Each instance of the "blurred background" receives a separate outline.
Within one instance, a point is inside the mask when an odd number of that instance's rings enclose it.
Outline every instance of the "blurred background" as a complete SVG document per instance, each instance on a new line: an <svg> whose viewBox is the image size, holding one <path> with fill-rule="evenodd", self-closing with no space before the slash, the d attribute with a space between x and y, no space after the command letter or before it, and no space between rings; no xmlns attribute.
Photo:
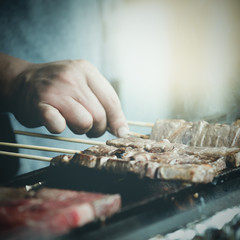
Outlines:
<svg viewBox="0 0 240 240"><path fill-rule="evenodd" d="M0 51L13 56L37 63L69 59L84 59L96 66L115 88L120 98L125 113L128 120L154 122L158 119L179 118L192 121L203 119L212 122L224 122L229 123L240 117L240 0L234 0L99 0L86 1L82 0L36 0L0 0ZM69 143L54 143L50 140L41 140L17 135L17 142L22 143L51 146L78 149L88 147L77 144ZM29 160L20 160L24 163L18 173L23 173L47 164ZM11 121L15 129L29 131L21 125L11 115ZM150 129L131 127L132 131L143 133L150 133ZM86 136L76 136L66 129L62 135L81 138ZM98 140L104 141L114 137L107 133ZM46 128L37 128L30 131L47 133ZM34 155L44 155L51 156L50 153L38 152L34 151ZM20 152L29 152L29 150L22 150Z"/></svg>

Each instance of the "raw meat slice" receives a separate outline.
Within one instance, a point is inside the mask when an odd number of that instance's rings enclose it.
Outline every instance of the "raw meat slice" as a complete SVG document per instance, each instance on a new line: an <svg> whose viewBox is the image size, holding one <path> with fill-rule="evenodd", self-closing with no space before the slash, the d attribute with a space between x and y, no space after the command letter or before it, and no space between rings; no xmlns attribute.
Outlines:
<svg viewBox="0 0 240 240"><path fill-rule="evenodd" d="M98 193L79 192L75 191L55 189L45 188L41 189L36 192L26 192L22 189L12 188L11 189L5 188L0 188L1 192L0 209L0 229L2 234L6 234L12 232L20 232L28 230L26 236L33 233L42 236L47 236L63 234L76 227L82 226L96 219L102 219L112 215L120 209L121 203L121 197L117 194L109 195ZM15 198L13 192L21 193L22 198Z"/></svg>

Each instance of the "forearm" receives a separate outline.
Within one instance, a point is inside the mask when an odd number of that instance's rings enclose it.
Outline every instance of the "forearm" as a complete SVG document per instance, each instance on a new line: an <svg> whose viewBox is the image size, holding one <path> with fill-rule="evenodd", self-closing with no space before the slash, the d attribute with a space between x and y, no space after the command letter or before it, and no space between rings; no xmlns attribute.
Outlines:
<svg viewBox="0 0 240 240"><path fill-rule="evenodd" d="M12 111L12 107L14 103L13 99L17 89L20 83L16 81L16 77L27 68L30 64L29 62L16 58L7 55L2 53L0 53L0 111L10 112Z"/></svg>

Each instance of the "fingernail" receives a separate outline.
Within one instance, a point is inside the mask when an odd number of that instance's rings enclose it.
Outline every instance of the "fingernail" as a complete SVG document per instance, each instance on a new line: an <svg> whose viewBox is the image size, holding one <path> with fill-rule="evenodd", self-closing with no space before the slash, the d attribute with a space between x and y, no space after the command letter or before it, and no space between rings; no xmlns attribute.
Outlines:
<svg viewBox="0 0 240 240"><path fill-rule="evenodd" d="M123 137L128 134L129 134L129 130L126 126L121 126L118 130L117 129L118 137Z"/></svg>

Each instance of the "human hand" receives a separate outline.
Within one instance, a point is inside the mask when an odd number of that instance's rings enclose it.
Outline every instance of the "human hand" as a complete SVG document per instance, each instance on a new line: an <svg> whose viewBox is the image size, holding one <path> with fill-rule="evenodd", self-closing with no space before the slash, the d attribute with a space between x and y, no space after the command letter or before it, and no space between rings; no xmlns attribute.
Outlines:
<svg viewBox="0 0 240 240"><path fill-rule="evenodd" d="M82 60L77 60L73 61L69 60L42 64L29 64L25 70L14 79L15 85L13 110L12 111L18 121L27 127L36 127L44 125L51 133L60 133L66 128L66 123L74 133L81 134L85 133L90 137L96 137L101 136L107 129L113 134L120 137L128 133L128 127L117 95L109 83L99 72L93 65L86 61Z"/></svg>

